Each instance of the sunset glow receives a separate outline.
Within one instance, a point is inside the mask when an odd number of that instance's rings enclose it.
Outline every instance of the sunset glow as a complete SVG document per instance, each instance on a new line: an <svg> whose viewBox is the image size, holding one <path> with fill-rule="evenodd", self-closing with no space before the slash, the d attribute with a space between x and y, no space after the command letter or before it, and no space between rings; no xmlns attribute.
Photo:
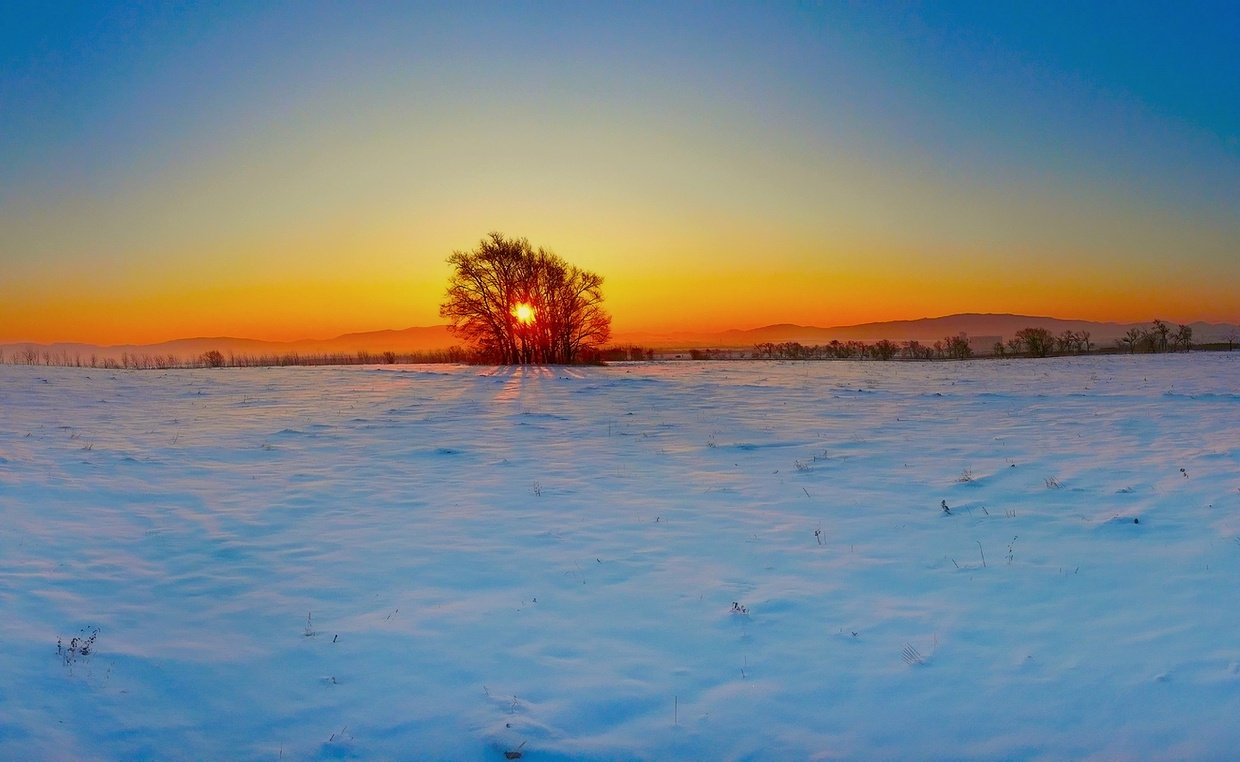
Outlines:
<svg viewBox="0 0 1240 762"><path fill-rule="evenodd" d="M532 324L535 319L535 310L533 306L527 303L519 303L513 308L512 313L519 324L526 325Z"/></svg>
<svg viewBox="0 0 1240 762"><path fill-rule="evenodd" d="M823 326L969 312L1009 312L1100 320L1240 321L1240 124L1239 15L1202 6L1133 10L1126 2L1089 4L793 5L385 6L365 10L318 3L307 13L275 4L119 9L109 4L24 4L0 11L0 283L0 341L138 342L225 335L282 340L438 324L449 256L493 230L528 239L603 277L615 332L742 329L783 322Z"/></svg>

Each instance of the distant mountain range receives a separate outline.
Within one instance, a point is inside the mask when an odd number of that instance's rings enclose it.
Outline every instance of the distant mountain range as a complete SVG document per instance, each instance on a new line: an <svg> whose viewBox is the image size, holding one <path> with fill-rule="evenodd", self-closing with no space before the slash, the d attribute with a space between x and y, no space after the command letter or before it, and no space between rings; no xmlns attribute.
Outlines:
<svg viewBox="0 0 1240 762"><path fill-rule="evenodd" d="M963 332L984 348L1027 327L1041 327L1058 334L1066 330L1089 331L1095 345L1109 345L1133 327L1148 327L1150 323L1099 322L1026 315L965 313L933 318L878 322L847 326L821 327L780 324L745 330L736 329L718 332L633 332L616 334L612 343L666 349L717 348L747 348L759 343L797 342L810 345L852 340L871 342L881 340L931 342ZM424 352L445 349L460 343L444 325L346 334L333 338L280 342L228 337L207 337L180 339L156 344L102 346L80 343L13 343L0 345L6 359L15 352L33 349L58 356L105 357L118 358L122 353L190 357L212 350L252 355L323 354L393 351L399 353ZM1200 322L1191 323L1196 343L1226 340L1226 336L1240 334L1240 328L1231 324L1215 324Z"/></svg>
<svg viewBox="0 0 1240 762"><path fill-rule="evenodd" d="M448 348L459 343L445 325L347 334L328 339L309 339L284 342L228 337L203 337L180 339L153 344L100 345L62 342L43 344L25 342L0 345L0 350L6 354L31 348L57 355L80 356L118 357L123 353L142 355L174 355L178 357L192 357L211 350L245 355L325 354L393 351L399 353L422 352Z"/></svg>
<svg viewBox="0 0 1240 762"><path fill-rule="evenodd" d="M1094 345L1110 344L1133 328L1148 328L1152 322L1132 323L1103 322L1008 314L963 313L940 317L867 323L847 326L821 327L779 324L746 330L733 330L711 333L702 332L634 333L616 337L617 343L670 348L747 347L766 342L777 343L793 341L809 345L826 344L833 340L857 340L871 342L880 340L932 342L964 332L976 341L989 338L986 349L997 340L1010 338L1019 330L1029 327L1046 328L1056 335L1066 331L1089 331ZM1223 341L1230 331L1239 331L1236 325L1214 324L1198 321L1191 324L1195 342Z"/></svg>

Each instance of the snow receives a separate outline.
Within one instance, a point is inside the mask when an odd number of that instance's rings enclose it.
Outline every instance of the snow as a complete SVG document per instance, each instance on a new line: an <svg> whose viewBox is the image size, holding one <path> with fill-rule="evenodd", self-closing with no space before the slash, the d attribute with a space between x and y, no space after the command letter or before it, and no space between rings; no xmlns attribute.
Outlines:
<svg viewBox="0 0 1240 762"><path fill-rule="evenodd" d="M193 370L145 373L0 365L0 757L8 759L499 759L518 749L525 759L1227 759L1240 744L1240 363L1233 354L1205 354L951 363L755 362L619 364L603 368L500 369L442 366ZM99 629L89 654L65 649Z"/></svg>

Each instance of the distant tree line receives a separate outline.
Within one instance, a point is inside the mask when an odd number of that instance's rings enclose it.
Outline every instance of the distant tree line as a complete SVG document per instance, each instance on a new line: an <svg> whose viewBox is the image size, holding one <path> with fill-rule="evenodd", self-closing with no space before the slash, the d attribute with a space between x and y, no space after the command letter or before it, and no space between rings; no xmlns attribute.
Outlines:
<svg viewBox="0 0 1240 762"><path fill-rule="evenodd" d="M192 356L152 353L86 354L29 345L0 352L0 363L91 368L150 370L198 368L306 366L436 363L495 364L494 354L488 349L456 347L423 352L285 353L249 354L211 350ZM693 360L765 359L776 360L935 360L968 359L974 356L967 333L960 333L929 344L913 340L898 343L884 339L873 343L835 340L823 345L806 345L796 342L754 344L752 350L697 348L684 351ZM994 343L991 351L995 357L1041 357L1102 352L1153 353L1193 350L1193 328L1181 324L1174 331L1165 321L1155 320L1150 326L1133 328L1107 348L1095 346L1089 331L1064 331L1056 335L1044 328L1028 327L1018 331L1011 339ZM630 345L601 348L591 346L579 350L577 362L650 361L657 357L654 349ZM1240 332L1232 327L1219 342L1201 347L1232 351L1240 339Z"/></svg>
<svg viewBox="0 0 1240 762"><path fill-rule="evenodd" d="M854 340L844 341L835 340L823 345L803 345L798 342L766 343L755 344L750 356L755 359L805 360L874 360L887 361L897 358L915 360L950 359L968 359L974 355L967 334L961 333L927 345L915 340L898 343L885 339L872 343Z"/></svg>
<svg viewBox="0 0 1240 762"><path fill-rule="evenodd" d="M191 356L123 352L118 355L83 354L79 352L55 351L30 347L11 351L7 357L0 353L0 361L20 365L33 365L107 369L158 370L189 368L309 366L435 363L462 363L472 360L470 353L460 347L422 352L375 352L361 351L353 353L302 353L296 352L261 354L249 354L211 350Z"/></svg>
<svg viewBox="0 0 1240 762"><path fill-rule="evenodd" d="M750 356L747 351L742 349L693 348L688 350L689 357L693 360L723 360L746 359ZM674 356L679 359L683 356L678 354Z"/></svg>
<svg viewBox="0 0 1240 762"><path fill-rule="evenodd" d="M1156 320L1148 328L1140 327L1132 328L1122 337L1116 340L1116 346L1127 350L1130 354L1138 352L1151 353L1174 351L1190 351L1193 345L1193 329L1189 326L1180 324L1175 332L1164 321ZM1230 352L1236 336L1234 330L1228 336L1228 348Z"/></svg>
<svg viewBox="0 0 1240 762"><path fill-rule="evenodd" d="M993 348L993 355L1001 357L1014 356L1046 357L1052 354L1064 355L1071 354L1089 354L1094 348L1090 331L1078 331L1066 330L1056 335L1046 328L1028 327L1016 332L1014 336L1006 342L996 342Z"/></svg>
<svg viewBox="0 0 1240 762"><path fill-rule="evenodd" d="M870 360L908 359L917 360L969 359L975 355L966 332L925 344L915 340L896 343L886 340L873 343L835 340L823 345L804 345L797 342L761 343L754 345L751 356L755 359L803 360L853 359ZM1086 354L1108 350L1095 344L1090 331L1065 330L1057 334L1043 327L1027 327L1019 330L1009 340L995 342L991 354L997 357L1040 357ZM1163 320L1155 320L1149 327L1134 327L1116 341L1111 351L1155 353L1191 350L1194 346L1192 327L1181 324L1174 330ZM1233 328L1223 337L1228 351L1232 351L1240 339L1240 332ZM713 359L721 350L695 350L694 359Z"/></svg>
<svg viewBox="0 0 1240 762"><path fill-rule="evenodd" d="M623 361L649 361L654 359L656 350L633 345L627 346L616 346L598 350L592 359L604 362Z"/></svg>
<svg viewBox="0 0 1240 762"><path fill-rule="evenodd" d="M262 354L255 355L230 353L226 355L217 351L209 351L199 356L190 367L265 367L400 364L461 363L470 360L470 354L463 348L454 346L448 349L400 353L393 351L372 352L362 351L351 353L306 353Z"/></svg>
<svg viewBox="0 0 1240 762"><path fill-rule="evenodd" d="M329 353L308 353L296 352L253 354L211 350L193 355L123 352L118 355L89 354L37 348L22 348L5 353L0 350L0 363L28 365L128 370L165 370L169 369L363 365L392 364L494 364L489 355L458 346L420 352L368 351ZM583 355L583 362L650 361L655 358L655 349L632 345L590 350Z"/></svg>

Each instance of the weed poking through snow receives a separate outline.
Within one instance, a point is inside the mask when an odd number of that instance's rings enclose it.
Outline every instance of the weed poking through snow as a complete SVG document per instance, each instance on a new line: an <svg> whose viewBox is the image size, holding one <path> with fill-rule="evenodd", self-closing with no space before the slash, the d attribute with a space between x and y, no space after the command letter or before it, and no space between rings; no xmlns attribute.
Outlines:
<svg viewBox="0 0 1240 762"><path fill-rule="evenodd" d="M89 633L85 628L80 631L81 635L71 638L66 646L61 637L57 637L57 654L63 662L66 667L71 667L79 661L88 657L94 652L95 642L100 631L96 628L91 629Z"/></svg>
<svg viewBox="0 0 1240 762"><path fill-rule="evenodd" d="M902 658L905 663L911 666L921 665L925 663L924 657L920 654L918 650L907 642L902 652Z"/></svg>

